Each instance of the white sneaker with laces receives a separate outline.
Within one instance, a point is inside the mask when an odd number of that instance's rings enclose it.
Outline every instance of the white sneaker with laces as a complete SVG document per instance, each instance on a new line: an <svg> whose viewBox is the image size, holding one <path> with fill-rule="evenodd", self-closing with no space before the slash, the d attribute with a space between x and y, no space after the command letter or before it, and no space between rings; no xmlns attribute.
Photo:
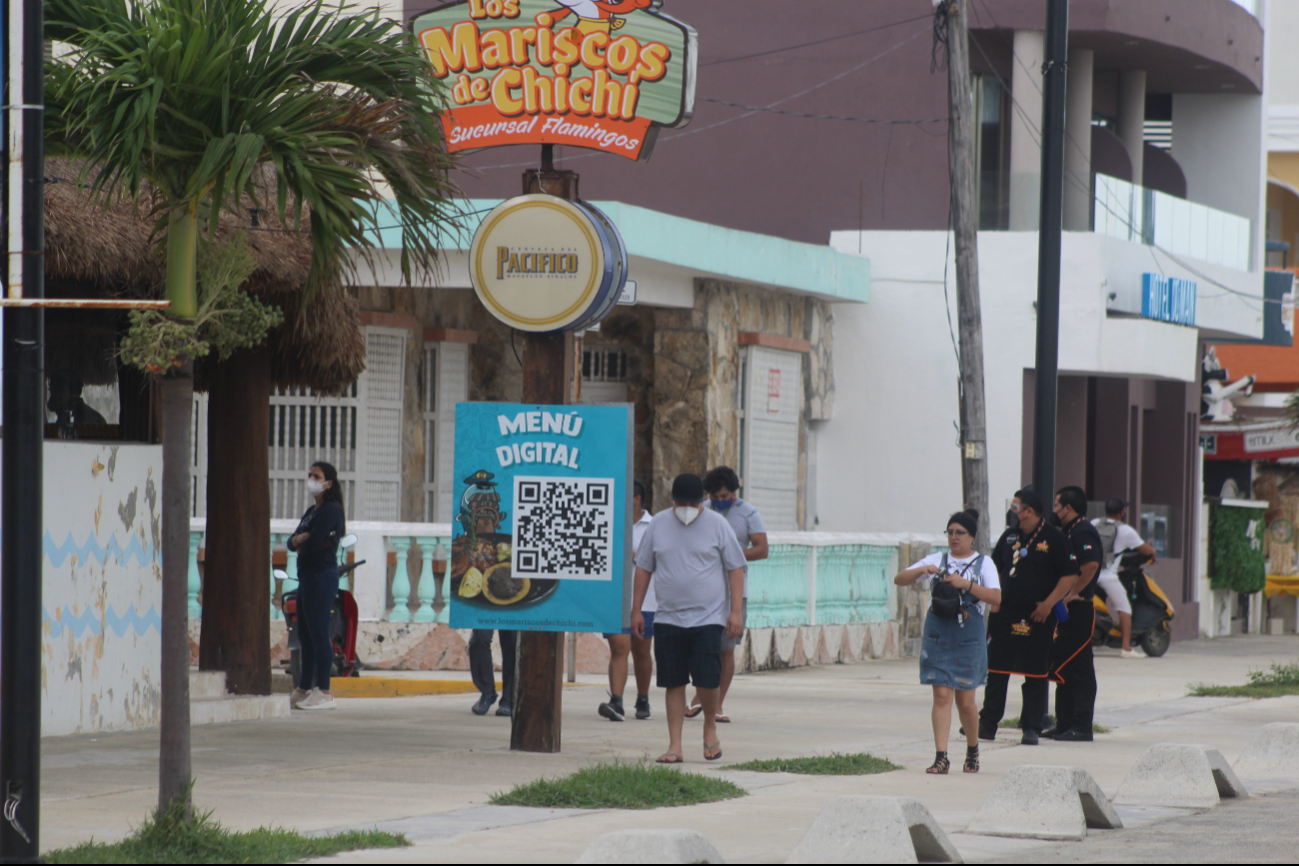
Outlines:
<svg viewBox="0 0 1299 866"><path fill-rule="evenodd" d="M331 694L323 692L320 689L316 688L311 691L309 696L298 704L298 709L307 711L316 710L327 710L336 708L336 702Z"/></svg>
<svg viewBox="0 0 1299 866"><path fill-rule="evenodd" d="M1130 650L1120 650L1120 659L1140 659L1146 657L1144 653L1129 649Z"/></svg>
<svg viewBox="0 0 1299 866"><path fill-rule="evenodd" d="M290 695L289 701L291 709L296 709L312 692L295 687Z"/></svg>

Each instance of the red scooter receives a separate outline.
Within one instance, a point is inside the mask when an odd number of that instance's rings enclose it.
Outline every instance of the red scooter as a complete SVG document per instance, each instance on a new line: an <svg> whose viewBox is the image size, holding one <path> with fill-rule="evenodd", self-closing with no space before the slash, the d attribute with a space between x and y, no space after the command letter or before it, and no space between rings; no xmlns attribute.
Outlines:
<svg viewBox="0 0 1299 866"><path fill-rule="evenodd" d="M362 664L356 656L356 642L358 627L358 608L353 594L348 590L340 589L331 610L330 635L334 656L331 676L342 677L359 677ZM298 592L294 590L282 594L282 609L288 630L289 668L295 686L300 680L301 662L301 642L297 604ZM367 561L361 560L357 562L341 564L338 569L340 580ZM340 548L345 550L356 543L356 536L349 534L342 539ZM286 571L277 568L274 575L282 580L290 578Z"/></svg>

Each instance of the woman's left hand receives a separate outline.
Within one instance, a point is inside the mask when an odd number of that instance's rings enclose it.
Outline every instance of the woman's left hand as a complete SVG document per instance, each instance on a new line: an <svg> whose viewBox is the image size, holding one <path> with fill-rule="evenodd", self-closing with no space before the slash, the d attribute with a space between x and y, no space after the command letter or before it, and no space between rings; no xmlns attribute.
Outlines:
<svg viewBox="0 0 1299 866"><path fill-rule="evenodd" d="M972 586L972 581L961 577L956 574L949 574L943 578L942 582L951 584L955 586L959 589L968 591ZM965 580L967 586L961 587L955 583L959 580Z"/></svg>

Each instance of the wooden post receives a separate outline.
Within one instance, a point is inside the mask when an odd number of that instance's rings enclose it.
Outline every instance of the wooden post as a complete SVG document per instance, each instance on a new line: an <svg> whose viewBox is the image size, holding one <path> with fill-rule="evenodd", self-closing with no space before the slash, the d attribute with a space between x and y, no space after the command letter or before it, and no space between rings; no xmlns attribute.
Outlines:
<svg viewBox="0 0 1299 866"><path fill-rule="evenodd" d="M561 726L564 632L521 631L516 642L517 656L511 737L511 750L554 753L561 749ZM575 339L572 331L556 333L526 333L523 359L522 402L530 404L560 405L573 403L575 374L579 368L575 363ZM524 194L543 192L572 200L577 200L578 176L573 172L556 172L553 167L553 147L545 144L542 155L542 169L525 172L523 179Z"/></svg>
<svg viewBox="0 0 1299 866"><path fill-rule="evenodd" d="M969 64L967 0L947 0L947 31L949 84L951 196L958 304L963 500L965 507L977 509L981 516L976 543L976 550L989 551L990 523L986 442L986 417L977 237L978 227L978 206L975 164L975 117Z"/></svg>

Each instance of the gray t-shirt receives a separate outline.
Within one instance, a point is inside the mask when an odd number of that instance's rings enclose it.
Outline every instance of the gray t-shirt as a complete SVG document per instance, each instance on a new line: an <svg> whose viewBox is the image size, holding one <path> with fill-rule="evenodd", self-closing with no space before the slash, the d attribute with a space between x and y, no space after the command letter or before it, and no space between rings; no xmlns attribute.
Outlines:
<svg viewBox="0 0 1299 866"><path fill-rule="evenodd" d="M751 545L750 536L754 534L762 534L766 532L762 519L758 510L748 502L737 497L733 505L724 511L719 510L715 512L724 517L735 533L738 542L742 550L747 550ZM749 593L748 582L749 572L747 561L745 565L744 598L748 597ZM708 507L712 508L710 499Z"/></svg>
<svg viewBox="0 0 1299 866"><path fill-rule="evenodd" d="M730 612L729 573L746 562L734 532L719 514L703 509L697 519L688 526L681 524L670 507L654 516L638 548L635 565L652 573L658 607L654 622L686 628L713 624L725 626Z"/></svg>

